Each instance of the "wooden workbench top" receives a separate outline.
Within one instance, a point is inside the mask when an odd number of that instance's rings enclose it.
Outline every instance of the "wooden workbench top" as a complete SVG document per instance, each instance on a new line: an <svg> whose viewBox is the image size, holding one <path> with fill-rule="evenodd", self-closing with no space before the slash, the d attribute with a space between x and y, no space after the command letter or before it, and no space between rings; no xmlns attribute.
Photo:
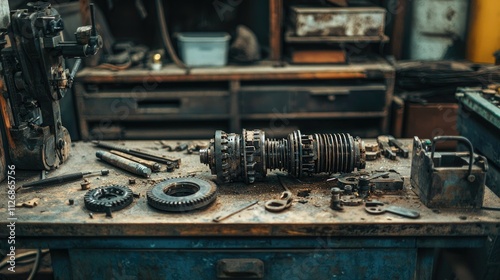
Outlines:
<svg viewBox="0 0 500 280"><path fill-rule="evenodd" d="M141 196L125 209L113 213L113 218L106 218L105 214L95 213L91 219L83 201L85 191L81 190L80 181L57 186L18 190L16 202L23 202L36 198L40 199L38 206L31 208L16 208L16 236L213 236L316 236L321 235L352 236L480 236L500 234L500 212L484 210L432 210L424 206L409 186L410 160L398 158L397 162L383 159L367 162L367 170L382 169L395 169L405 177L405 190L398 193L377 198L384 202L420 211L421 217L414 220L390 214L372 215L365 212L363 206L352 207L344 206L345 210L341 212L330 209L330 189L333 183L325 182L327 175L302 178L301 181L288 177L283 180L295 196L300 189L312 189L309 198L295 199L290 209L280 213L272 213L265 210L263 205L266 200L278 198L282 190L275 175L283 172L269 172L265 181L248 185L235 183L219 186L219 195L215 203L205 209L184 213L173 213L161 212L148 206L145 194L155 183L168 177L193 175L208 179L213 179L208 167L200 163L198 154L189 155L182 152L166 152L157 141L126 141L127 147L148 149L152 152L182 158L181 168L172 173L162 172L153 174L150 179L143 179L115 168L95 158L96 148L90 143L73 143L70 159L58 169L49 172L48 177L80 171L110 170L110 175L88 177L92 188L112 184L126 185ZM16 170L16 182L17 186L40 179L40 172L33 172ZM219 223L211 221L214 217L228 213L256 199L258 204ZM4 191L0 199L0 213L4 213L0 226L5 229L7 213L7 197ZM486 188L485 206L499 207L500 199ZM136 178L136 184L128 185L129 178ZM74 205L68 205L68 199L74 199ZM0 187L6 190L5 180Z"/></svg>

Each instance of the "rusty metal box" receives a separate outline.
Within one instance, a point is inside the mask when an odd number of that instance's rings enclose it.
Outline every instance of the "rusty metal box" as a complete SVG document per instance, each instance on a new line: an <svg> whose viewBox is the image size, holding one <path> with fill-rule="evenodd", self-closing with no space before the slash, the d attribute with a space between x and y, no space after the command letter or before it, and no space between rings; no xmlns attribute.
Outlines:
<svg viewBox="0 0 500 280"><path fill-rule="evenodd" d="M483 204L486 174L488 167L487 158L473 153L473 147L468 139L460 136L439 136L433 138L432 142L428 140L422 141L417 137L414 137L411 170L411 183L419 196L423 204L430 208L481 208ZM455 140L463 143L468 147L468 152L435 152L435 145L438 141Z"/></svg>
<svg viewBox="0 0 500 280"><path fill-rule="evenodd" d="M341 8L319 7L313 7L291 6L290 19L295 36L384 36L386 10L379 7L357 7Z"/></svg>

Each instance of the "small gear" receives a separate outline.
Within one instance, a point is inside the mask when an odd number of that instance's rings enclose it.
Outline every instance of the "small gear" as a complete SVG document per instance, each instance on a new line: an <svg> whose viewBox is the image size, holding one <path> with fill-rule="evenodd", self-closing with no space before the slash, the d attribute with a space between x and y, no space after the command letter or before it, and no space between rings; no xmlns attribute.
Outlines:
<svg viewBox="0 0 500 280"><path fill-rule="evenodd" d="M90 190L85 194L84 198L84 202L87 209L96 212L100 212L115 211L120 210L126 207L132 203L133 199L133 193L131 189L127 187L119 185L110 185Z"/></svg>
<svg viewBox="0 0 500 280"><path fill-rule="evenodd" d="M194 177L180 177L167 179L155 185L152 189L147 192L147 196L148 204L153 207L160 210L174 212L182 212L189 211L205 207L214 201L217 196L217 185L210 181Z"/></svg>

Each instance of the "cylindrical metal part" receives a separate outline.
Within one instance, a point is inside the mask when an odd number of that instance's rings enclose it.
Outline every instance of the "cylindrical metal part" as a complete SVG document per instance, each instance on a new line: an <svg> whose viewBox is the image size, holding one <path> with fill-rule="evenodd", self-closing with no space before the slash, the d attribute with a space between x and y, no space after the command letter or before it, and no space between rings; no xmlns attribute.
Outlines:
<svg viewBox="0 0 500 280"><path fill-rule="evenodd" d="M153 171L156 172L160 171L161 167L161 166L159 163L152 161L140 158L129 154L114 150L111 150L110 152L121 157L128 159L141 164L149 168Z"/></svg>
<svg viewBox="0 0 500 280"><path fill-rule="evenodd" d="M357 168L361 169L365 167L365 153L364 142L347 134L319 134L305 135L298 131L291 132L286 139L266 139L264 131L260 130L243 130L241 135L232 133L228 134L222 131L216 131L214 139L211 140L208 148L200 150L200 161L210 167L212 174L217 175L218 183L224 183L243 180L248 183L263 179L266 175L268 169L274 169L285 170L295 177L320 173L350 172Z"/></svg>
<svg viewBox="0 0 500 280"><path fill-rule="evenodd" d="M97 151L96 156L100 159L114 166L130 172L134 174L148 178L151 174L151 169L143 165L125 158L116 155L108 152L102 151Z"/></svg>

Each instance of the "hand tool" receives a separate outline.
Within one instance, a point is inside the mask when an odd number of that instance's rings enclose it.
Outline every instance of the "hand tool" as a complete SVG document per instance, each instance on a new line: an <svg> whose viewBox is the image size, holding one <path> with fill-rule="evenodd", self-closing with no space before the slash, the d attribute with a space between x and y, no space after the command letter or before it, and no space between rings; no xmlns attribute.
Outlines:
<svg viewBox="0 0 500 280"><path fill-rule="evenodd" d="M37 181L25 184L22 186L23 188L28 187L42 186L46 186L64 183L78 180L82 178L87 175L106 175L110 174L108 169L104 169L100 171L88 172L80 172L62 175L44 179Z"/></svg>
<svg viewBox="0 0 500 280"><path fill-rule="evenodd" d="M411 210L406 208L395 206L388 206L383 203L384 202L376 201L367 201L365 204L365 211L371 214L381 214L387 212L414 219L419 217L420 213L417 211Z"/></svg>
<svg viewBox="0 0 500 280"><path fill-rule="evenodd" d="M162 166L158 163L153 161L147 160L122 152L114 150L111 150L110 153L114 154L133 161L144 165L145 166L149 168L154 172L159 172Z"/></svg>
<svg viewBox="0 0 500 280"><path fill-rule="evenodd" d="M129 149L125 147L119 145L107 143L105 143L97 141L93 141L94 144L99 147L122 152L138 157L145 159L151 160L159 163L170 164L174 164L178 167L180 165L181 161L180 159L175 159L162 155L163 156L158 156L147 152L140 149Z"/></svg>
<svg viewBox="0 0 500 280"><path fill-rule="evenodd" d="M260 201L256 200L252 202L251 203L232 212L231 213L224 216L218 216L212 220L215 222L219 222L232 216L246 209L247 209L256 204Z"/></svg>
<svg viewBox="0 0 500 280"><path fill-rule="evenodd" d="M148 178L151 174L151 169L143 165L133 161L121 157L108 152L102 151L97 151L96 156L100 159L114 166L125 170L137 175L142 176Z"/></svg>

